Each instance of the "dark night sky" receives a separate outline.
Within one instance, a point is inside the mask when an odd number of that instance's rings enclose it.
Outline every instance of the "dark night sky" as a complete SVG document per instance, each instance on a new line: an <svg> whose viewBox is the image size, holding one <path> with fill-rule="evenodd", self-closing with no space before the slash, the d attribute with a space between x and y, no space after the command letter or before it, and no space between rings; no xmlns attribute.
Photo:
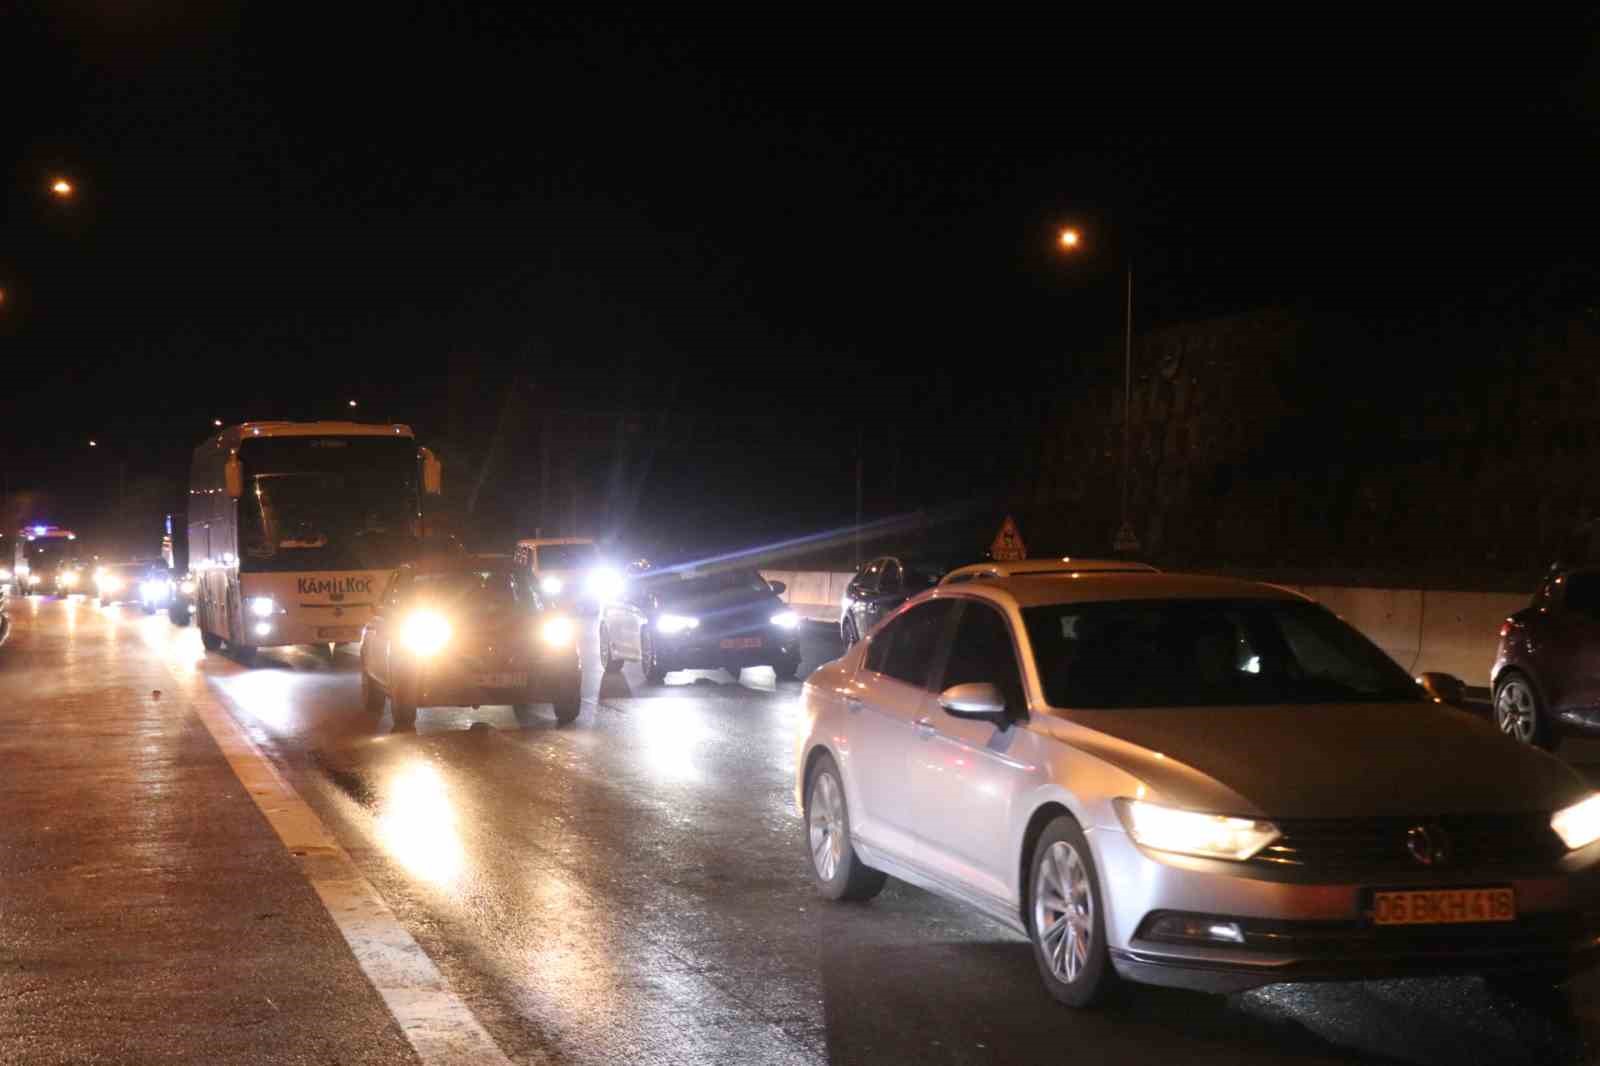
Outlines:
<svg viewBox="0 0 1600 1066"><path fill-rule="evenodd" d="M560 15L513 6L390 3L374 8L111 2L49 5L4 16L5 146L12 156L0 254L0 351L8 382L0 455L15 487L92 483L88 436L123 446L136 467L179 464L214 418L338 416L345 396L362 397L364 410L442 433L445 364L535 380L554 403L600 410L624 404L772 414L766 431L744 419L713 474L667 460L658 475L675 492L720 485L719 507L771 513L800 529L848 509L849 428L863 412L879 435L903 433L911 451L967 437L904 490L922 502L972 491L994 476L972 439L1010 440L982 416L1031 410L1120 330L1120 269L1127 253L1141 264L1141 323L1285 302L1397 311L1595 253L1600 74L1593 23L1555 19L1401 22L1379 9L1171 23L1161 8L1124 23L998 7L869 11L748 4L741 12ZM1094 251L1065 263L1048 243L1060 221L1085 225ZM934 365L949 366L955 391L943 407L921 383ZM73 204L53 203L44 189L58 170L81 185Z"/></svg>

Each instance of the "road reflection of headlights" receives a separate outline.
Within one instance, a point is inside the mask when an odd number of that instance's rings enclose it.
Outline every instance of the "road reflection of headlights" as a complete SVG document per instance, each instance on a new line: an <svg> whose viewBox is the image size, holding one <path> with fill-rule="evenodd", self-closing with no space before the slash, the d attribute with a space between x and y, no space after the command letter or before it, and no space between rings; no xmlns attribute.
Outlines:
<svg viewBox="0 0 1600 1066"><path fill-rule="evenodd" d="M657 622L657 629L664 635L673 635L697 628L700 621L694 617L667 613L660 616Z"/></svg>
<svg viewBox="0 0 1600 1066"><path fill-rule="evenodd" d="M408 650L419 656L428 657L438 653L450 640L451 626L444 617L432 611L420 610L409 615L402 624L401 641Z"/></svg>
<svg viewBox="0 0 1600 1066"><path fill-rule="evenodd" d="M558 596L561 592L563 588L563 582L559 577L551 576L547 576L542 579L540 583L540 589L545 595L552 596Z"/></svg>
<svg viewBox="0 0 1600 1066"><path fill-rule="evenodd" d="M771 624L784 629L792 630L797 629L800 623L800 619L796 612L789 610L785 610L772 615L770 619Z"/></svg>
<svg viewBox="0 0 1600 1066"><path fill-rule="evenodd" d="M540 636L544 643L553 647L560 647L569 645L572 641L574 634L574 627L570 619L563 616L557 616L545 620L540 628Z"/></svg>
<svg viewBox="0 0 1600 1066"><path fill-rule="evenodd" d="M603 601L611 601L619 596L623 587L623 578L619 572L609 567L599 566L590 571L586 584L586 591L590 597Z"/></svg>

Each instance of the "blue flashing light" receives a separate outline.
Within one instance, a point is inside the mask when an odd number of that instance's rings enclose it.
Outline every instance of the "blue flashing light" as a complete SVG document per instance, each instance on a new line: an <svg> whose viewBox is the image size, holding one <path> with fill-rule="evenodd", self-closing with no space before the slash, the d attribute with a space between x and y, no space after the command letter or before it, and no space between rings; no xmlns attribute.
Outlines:
<svg viewBox="0 0 1600 1066"><path fill-rule="evenodd" d="M47 527L40 525L36 525L34 528L34 534L37 536L43 536L47 531Z"/></svg>

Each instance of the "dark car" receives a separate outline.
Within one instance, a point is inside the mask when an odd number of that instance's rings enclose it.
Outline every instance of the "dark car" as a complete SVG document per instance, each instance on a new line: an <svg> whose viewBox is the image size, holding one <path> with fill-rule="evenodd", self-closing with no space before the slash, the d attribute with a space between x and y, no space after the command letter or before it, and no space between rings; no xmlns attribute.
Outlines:
<svg viewBox="0 0 1600 1066"><path fill-rule="evenodd" d="M856 575L848 585L841 607L840 633L847 647L851 646L909 597L937 583L949 567L932 562L907 560L891 555L870 560Z"/></svg>
<svg viewBox="0 0 1600 1066"><path fill-rule="evenodd" d="M599 656L606 673L616 672L625 661L639 661L648 682L659 685L670 671L689 669L725 669L736 676L743 667L769 665L780 679L794 679L800 666L800 618L779 599L780 587L768 582L754 568L732 568L709 573L677 570L652 576L648 572L632 579L618 598L602 607L599 634Z"/></svg>
<svg viewBox="0 0 1600 1066"><path fill-rule="evenodd" d="M1565 733L1600 734L1600 567L1552 568L1527 607L1510 616L1502 626L1498 649L1491 676L1495 722L1503 732L1522 742L1553 749Z"/></svg>
<svg viewBox="0 0 1600 1066"><path fill-rule="evenodd" d="M169 607L172 591L171 575L164 563L159 561L140 561L96 567L93 576L93 590L100 604L125 603L139 604L147 614Z"/></svg>
<svg viewBox="0 0 1600 1066"><path fill-rule="evenodd" d="M581 673L577 644L579 631L571 616L549 608L506 556L438 557L398 567L362 635L361 650L363 701L370 711L381 711L388 698L397 723L412 723L419 706L511 705L520 716L538 703L551 703L559 723L568 724L578 716L581 697Z"/></svg>

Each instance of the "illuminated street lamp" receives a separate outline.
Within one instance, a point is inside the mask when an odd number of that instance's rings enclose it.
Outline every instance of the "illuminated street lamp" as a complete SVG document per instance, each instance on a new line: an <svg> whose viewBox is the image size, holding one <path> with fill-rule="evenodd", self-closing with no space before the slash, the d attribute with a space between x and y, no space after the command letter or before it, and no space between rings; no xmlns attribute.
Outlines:
<svg viewBox="0 0 1600 1066"><path fill-rule="evenodd" d="M353 399L348 401L348 406L351 408L357 408L357 401Z"/></svg>
<svg viewBox="0 0 1600 1066"><path fill-rule="evenodd" d="M97 447L97 440L92 439L87 442L91 448Z"/></svg>
<svg viewBox="0 0 1600 1066"><path fill-rule="evenodd" d="M50 186L51 193L62 199L70 198L74 193L75 189L71 182L67 179L58 177Z"/></svg>
<svg viewBox="0 0 1600 1066"><path fill-rule="evenodd" d="M1114 551L1137 551L1139 547L1137 537L1132 528L1129 516L1130 458L1131 448L1131 360L1133 272L1130 259L1126 271L1125 358L1123 453L1122 458L1121 524L1114 542ZM1079 230L1072 228L1063 228L1058 235L1058 245L1064 252L1076 251L1081 247L1082 239Z"/></svg>
<svg viewBox="0 0 1600 1066"><path fill-rule="evenodd" d="M220 419L213 419L213 425L219 428L223 426L223 421Z"/></svg>

